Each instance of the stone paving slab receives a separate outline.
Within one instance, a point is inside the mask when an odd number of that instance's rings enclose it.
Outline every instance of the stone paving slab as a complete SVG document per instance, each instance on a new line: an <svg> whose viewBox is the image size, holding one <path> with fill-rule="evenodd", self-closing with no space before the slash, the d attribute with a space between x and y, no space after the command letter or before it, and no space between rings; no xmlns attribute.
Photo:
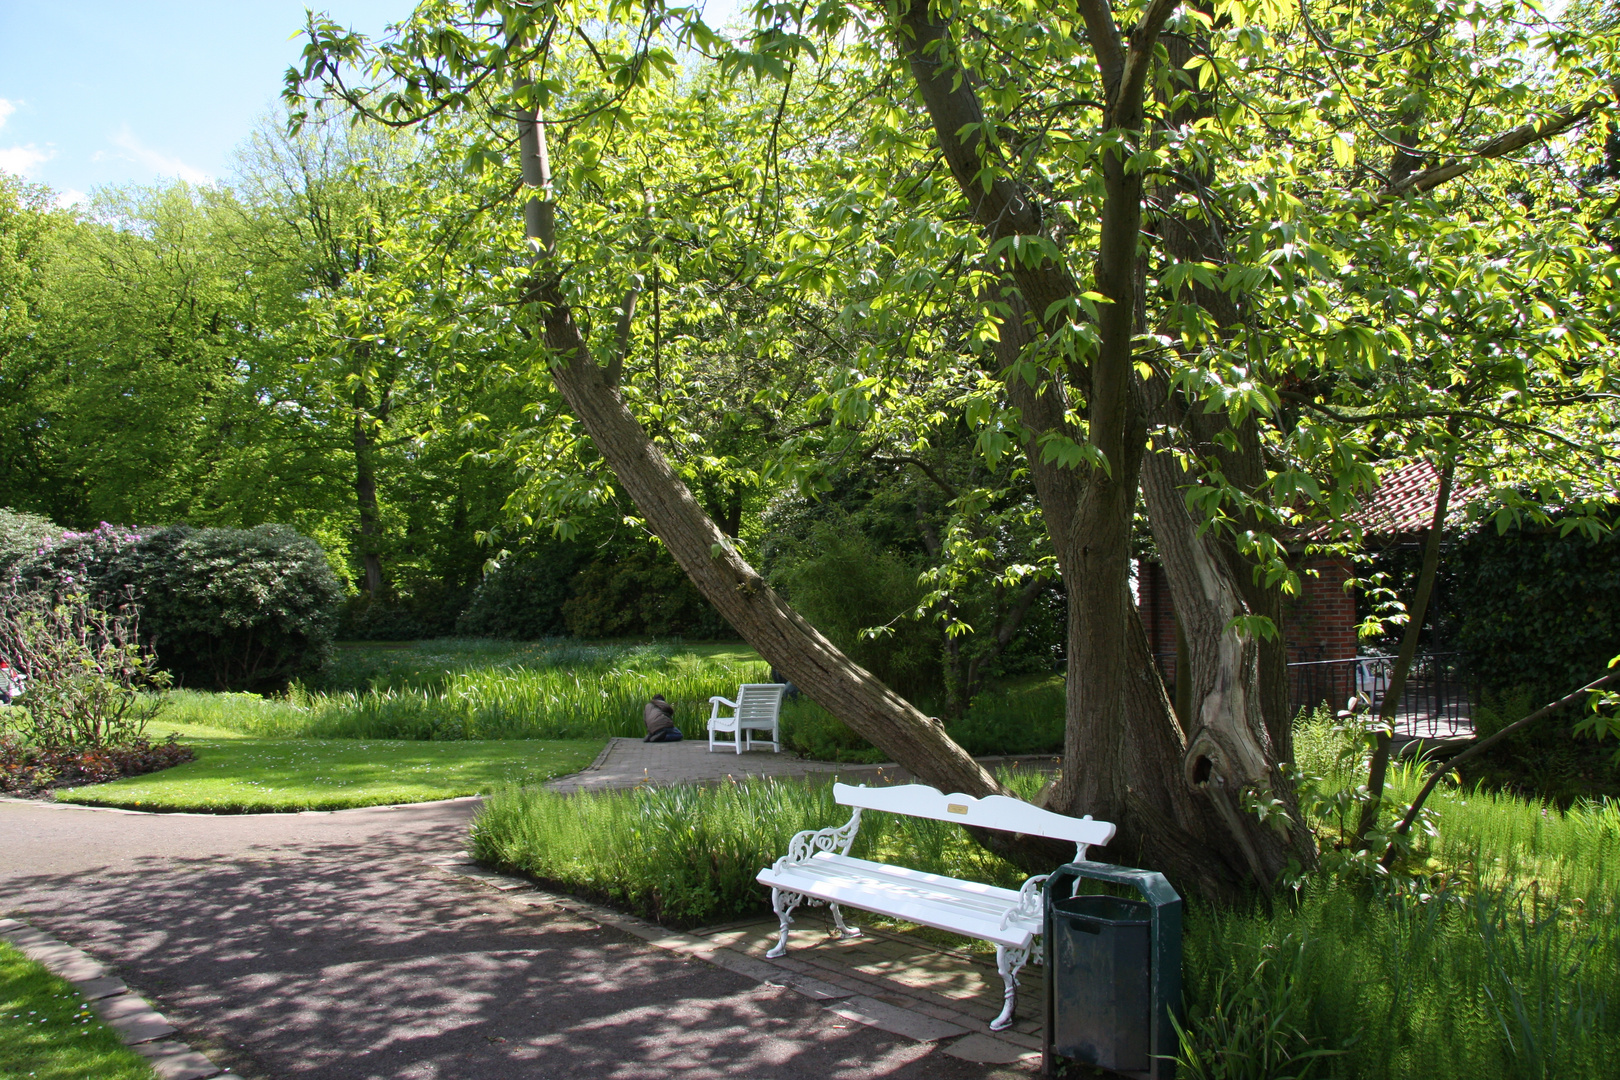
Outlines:
<svg viewBox="0 0 1620 1080"><path fill-rule="evenodd" d="M921 1042L932 1042L969 1033L968 1029L869 997L854 996L826 1007L836 1015Z"/></svg>
<svg viewBox="0 0 1620 1080"><path fill-rule="evenodd" d="M138 1044L132 1048L147 1059L154 1071L163 1080L206 1080L221 1073L221 1069L205 1056L178 1042L163 1040Z"/></svg>
<svg viewBox="0 0 1620 1080"><path fill-rule="evenodd" d="M819 777L869 785L913 782L916 777L896 764L866 765L812 761L790 753L755 750L739 754L732 749L709 751L706 736L673 743L647 743L635 738L614 737L593 764L580 772L547 782L546 787L559 792L618 790L640 787L722 782L728 778L765 777ZM978 758L981 763L992 769L1007 765L1052 771L1059 760L1051 754Z"/></svg>
<svg viewBox="0 0 1620 1080"><path fill-rule="evenodd" d="M84 981L106 976L106 968L81 950L69 946L30 927L24 926L1 935L30 959L70 982Z"/></svg>
<svg viewBox="0 0 1620 1080"><path fill-rule="evenodd" d="M103 1020L111 1027L118 1031L124 1042L131 1045L152 1041L174 1033L177 1029L143 999L133 994L125 994L113 997L101 999L94 1003Z"/></svg>
<svg viewBox="0 0 1620 1080"><path fill-rule="evenodd" d="M985 1064L1012 1065L1021 1063L1039 1065L1041 1057L1040 1051L1021 1050L1007 1042L978 1033L973 1033L943 1049L945 1053L964 1060Z"/></svg>
<svg viewBox="0 0 1620 1080"><path fill-rule="evenodd" d="M86 1001L92 1001L130 992L128 986L119 978L108 976L73 982L75 988Z"/></svg>

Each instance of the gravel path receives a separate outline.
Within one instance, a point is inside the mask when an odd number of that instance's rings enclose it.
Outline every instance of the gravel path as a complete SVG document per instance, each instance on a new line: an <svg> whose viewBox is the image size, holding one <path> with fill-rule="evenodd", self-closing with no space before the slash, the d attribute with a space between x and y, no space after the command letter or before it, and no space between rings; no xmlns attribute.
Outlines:
<svg viewBox="0 0 1620 1080"><path fill-rule="evenodd" d="M519 905L425 863L459 850L477 800L311 814L222 816L142 814L0 800L0 914L19 917L106 962L180 1027L186 1040L238 1074L255 1078L623 1078L926 1078L933 1080L1021 1075L948 1057L937 1048L840 1018L801 995L661 950L565 910Z"/></svg>

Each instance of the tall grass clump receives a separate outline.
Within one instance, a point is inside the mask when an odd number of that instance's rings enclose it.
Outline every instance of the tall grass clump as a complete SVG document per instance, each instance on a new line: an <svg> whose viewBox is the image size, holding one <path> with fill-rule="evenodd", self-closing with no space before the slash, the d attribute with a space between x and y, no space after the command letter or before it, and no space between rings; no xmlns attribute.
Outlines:
<svg viewBox="0 0 1620 1080"><path fill-rule="evenodd" d="M427 740L440 739L576 739L642 735L642 705L659 692L676 706L677 725L699 730L709 714L708 698L717 695L734 697L739 683L767 678L765 665L675 652L670 646L591 645L567 640L526 645L445 640L407 649L372 650L348 660L317 687L295 685L285 697L262 699L249 695L175 695L174 718L259 736Z"/></svg>
<svg viewBox="0 0 1620 1080"><path fill-rule="evenodd" d="M755 778L742 782L565 795L538 788L505 788L489 798L471 829L471 852L482 862L527 875L568 892L594 898L665 924L683 926L713 924L769 910L769 893L753 880L759 871L783 855L794 832L844 824L851 811L834 803L830 784ZM918 869L1016 886L1025 875L977 845L955 824L867 812L852 854L877 859L896 858ZM1040 774L1008 775L1009 784L1029 795L1044 781Z"/></svg>
<svg viewBox="0 0 1620 1080"><path fill-rule="evenodd" d="M1182 1035L1183 1065L1189 1075L1216 1077L1342 1076L1365 1080L1496 1080L1552 1080L1557 1077L1614 1076L1620 1057L1620 932L1612 899L1601 910L1529 887L1500 886L1427 898L1371 898L1336 882L1310 890L1296 903L1266 915L1190 907L1184 946L1187 1026Z"/></svg>

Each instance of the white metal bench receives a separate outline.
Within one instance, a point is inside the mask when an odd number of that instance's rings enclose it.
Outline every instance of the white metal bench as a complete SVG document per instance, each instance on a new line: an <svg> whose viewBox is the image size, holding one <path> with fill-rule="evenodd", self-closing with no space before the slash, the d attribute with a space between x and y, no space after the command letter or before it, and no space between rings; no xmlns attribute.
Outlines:
<svg viewBox="0 0 1620 1080"><path fill-rule="evenodd" d="M850 821L839 827L800 832L791 839L788 853L756 877L772 889L772 905L780 920L780 940L766 955L778 958L786 953L792 910L801 903L828 903L839 937L859 936L859 929L845 925L840 907L848 906L987 941L996 945L997 969L1005 984L1004 1008L989 1027L999 1032L1012 1023L1018 974L1042 931L1041 886L1048 875L1031 876L1018 891L848 856L864 810L876 810L1068 841L1077 844L1076 861L1085 861L1088 847L1108 844L1117 831L1112 823L1064 816L1004 795L978 799L917 784L875 788L834 784L835 802L854 808Z"/></svg>
<svg viewBox="0 0 1620 1080"><path fill-rule="evenodd" d="M779 724L781 704L786 685L777 683L763 684L742 684L736 701L717 696L710 698L712 712L708 724L709 749L712 753L716 746L716 733L733 733L736 754L762 743L768 743L776 753L780 750ZM721 716L722 705L733 710L729 716ZM759 734L769 732L769 739L761 738Z"/></svg>

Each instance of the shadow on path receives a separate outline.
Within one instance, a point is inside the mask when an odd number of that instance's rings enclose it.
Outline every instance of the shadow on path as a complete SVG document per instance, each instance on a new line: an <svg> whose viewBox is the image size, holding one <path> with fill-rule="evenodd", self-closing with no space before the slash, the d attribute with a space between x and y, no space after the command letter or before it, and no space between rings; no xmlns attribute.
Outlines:
<svg viewBox="0 0 1620 1080"><path fill-rule="evenodd" d="M798 995L650 947L568 912L521 907L421 864L422 857L458 850L474 805L450 804L437 811L206 819L114 814L0 803L0 907L107 961L219 1060L247 1076L472 1080L487 1077L711 1078L984 1077L995 1071L839 1018Z"/></svg>

